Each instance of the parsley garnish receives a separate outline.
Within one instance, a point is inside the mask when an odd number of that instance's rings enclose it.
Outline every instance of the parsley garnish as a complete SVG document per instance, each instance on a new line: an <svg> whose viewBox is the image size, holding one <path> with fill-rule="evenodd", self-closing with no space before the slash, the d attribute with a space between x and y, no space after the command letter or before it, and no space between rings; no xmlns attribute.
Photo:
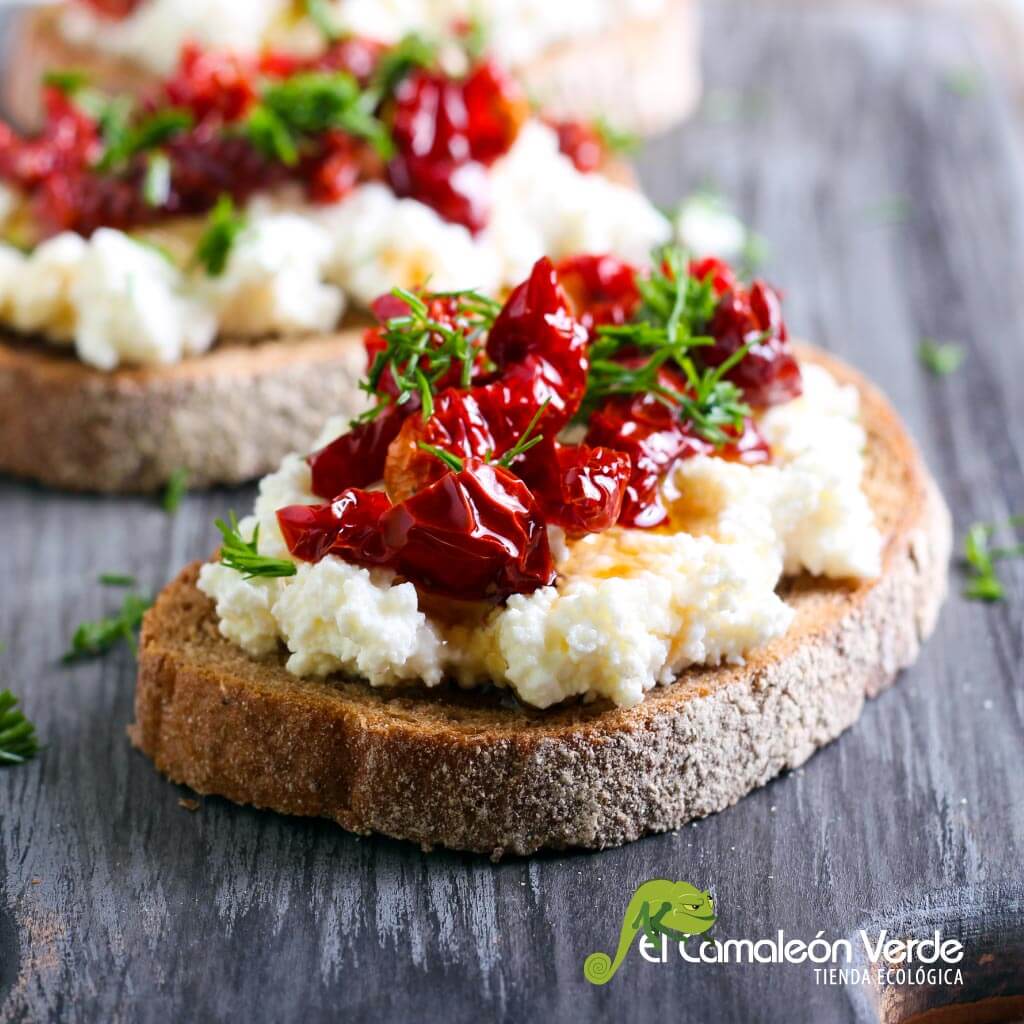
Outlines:
<svg viewBox="0 0 1024 1024"><path fill-rule="evenodd" d="M135 125L130 124L130 117L108 115L107 125L101 124L105 145L104 153L97 166L100 171L107 171L121 167L128 163L135 155L159 148L176 135L192 127L194 123L194 115L186 109L170 107L151 114Z"/></svg>
<svg viewBox="0 0 1024 1024"><path fill-rule="evenodd" d="M296 564L286 559L278 559L260 555L258 551L259 526L255 526L251 540L246 541L240 536L236 515L231 512L227 523L219 519L214 523L222 535L221 560L222 564L243 574L245 579L260 577L287 577L295 575L297 571Z"/></svg>
<svg viewBox="0 0 1024 1024"><path fill-rule="evenodd" d="M386 346L375 358L362 389L381 401L358 419L362 422L372 420L388 403L389 399L380 393L380 381L388 368L398 389L397 404L404 404L415 394L420 395L423 418L428 419L433 412L433 395L439 382L454 368L458 368L459 386L468 387L472 381L473 364L479 350L479 341L492 326L501 308L499 303L473 290L439 293L429 297L454 300L456 304L455 325L432 318L427 301L404 288L394 288L391 294L404 301L409 308L408 313L388 319L381 329Z"/></svg>
<svg viewBox="0 0 1024 1024"><path fill-rule="evenodd" d="M234 203L230 196L222 195L208 217L206 225L197 245L194 256L194 262L204 268L208 276L217 277L224 273L233 247L238 236L246 228L247 221L244 214L236 210Z"/></svg>
<svg viewBox="0 0 1024 1024"><path fill-rule="evenodd" d="M115 587L132 587L136 585L136 581L133 577L129 575L109 573L105 573L98 576L98 581L101 585Z"/></svg>
<svg viewBox="0 0 1024 1024"><path fill-rule="evenodd" d="M34 725L17 707L18 701L8 689L0 692L0 765L17 765L22 764L34 757L40 749Z"/></svg>
<svg viewBox="0 0 1024 1024"><path fill-rule="evenodd" d="M961 345L949 342L939 342L929 339L924 339L918 347L918 356L923 365L935 376L945 376L953 373L962 365L966 357L966 352Z"/></svg>
<svg viewBox="0 0 1024 1024"><path fill-rule="evenodd" d="M165 512L172 515L177 511L188 489L188 472L183 467L173 471L167 482L162 498L162 505Z"/></svg>
<svg viewBox="0 0 1024 1024"><path fill-rule="evenodd" d="M403 79L414 70L418 68L430 68L437 63L437 46L418 34L410 33L405 36L395 45L382 54L374 73L370 90L377 102L392 95Z"/></svg>
<svg viewBox="0 0 1024 1024"><path fill-rule="evenodd" d="M66 96L71 97L75 96L89 85L89 74L81 70L67 69L46 71L42 78L44 86L56 89Z"/></svg>
<svg viewBox="0 0 1024 1024"><path fill-rule="evenodd" d="M649 393L678 408L682 419L692 422L699 436L718 446L729 442L725 428L739 428L751 412L738 387L723 378L747 353L752 345L745 345L719 366L700 370L691 355L691 349L714 344L705 332L718 302L710 279L700 281L689 273L687 259L680 248L669 248L656 254L651 275L636 281L643 301L633 323L599 328L597 340L591 345L589 378L582 415L585 419L595 406L611 396ZM682 371L689 387L685 393L661 384L660 371L667 366ZM618 360L623 351L639 352L647 360L636 367Z"/></svg>
<svg viewBox="0 0 1024 1024"><path fill-rule="evenodd" d="M73 636L70 648L65 654L62 659L65 664L107 652L121 640L127 641L131 647L135 648L134 631L140 626L143 615L151 605L152 601L135 594L130 594L125 597L120 610L116 615L94 622L85 622L78 627Z"/></svg>
<svg viewBox="0 0 1024 1024"><path fill-rule="evenodd" d="M268 87L247 119L245 130L251 142L265 154L290 166L298 163L302 141L331 130L340 130L370 142L382 157L388 158L393 154L394 146L387 128L374 114L376 99L372 91L363 92L352 75L340 72L304 72Z"/></svg>
<svg viewBox="0 0 1024 1024"><path fill-rule="evenodd" d="M995 533L995 526L976 522L969 529L965 538L964 555L970 574L964 594L971 599L993 602L1001 601L1006 594L996 571L996 561L1004 559L1024 556L1024 543L1009 547L991 547L991 541ZM1024 515L1010 518L1009 524L1014 527L1024 527Z"/></svg>

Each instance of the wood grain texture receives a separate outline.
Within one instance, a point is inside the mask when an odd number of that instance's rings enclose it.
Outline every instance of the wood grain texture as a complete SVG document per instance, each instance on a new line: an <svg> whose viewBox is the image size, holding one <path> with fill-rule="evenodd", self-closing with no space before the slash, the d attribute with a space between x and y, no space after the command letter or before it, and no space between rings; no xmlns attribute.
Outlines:
<svg viewBox="0 0 1024 1024"><path fill-rule="evenodd" d="M580 976L585 954L610 947L626 898L640 881L663 874L711 887L720 913L719 936L849 934L866 921L964 923L1020 933L1024 916L1024 677L1024 571L1005 565L1009 601L989 608L951 597L935 639L901 685L869 706L858 726L803 767L699 825L600 854L554 856L500 863L349 836L327 823L290 821L209 799L193 814L124 738L131 716L134 664L127 652L67 671L56 662L76 622L110 610L120 596L94 585L100 570L130 571L152 592L213 545L212 517L252 500L246 490L191 497L173 520L148 501L67 498L7 482L0 487L5 567L0 593L0 679L21 692L49 747L33 766L0 773L0 1021L326 1020L479 1020L875 1021L875 995L822 986L805 966L654 967L631 958L609 987L592 990ZM791 325L879 380L916 433L960 526L1024 511L1024 171L1011 105L973 33L953 12L730 0L707 10L709 103L695 124L648 147L641 172L658 200L670 201L688 187L714 179L772 243L768 271L787 291ZM960 373L938 381L919 369L914 349L922 334L957 339L970 349ZM980 68L980 90L959 96L945 86L950 69ZM890 224L894 197L904 197L908 217Z"/></svg>

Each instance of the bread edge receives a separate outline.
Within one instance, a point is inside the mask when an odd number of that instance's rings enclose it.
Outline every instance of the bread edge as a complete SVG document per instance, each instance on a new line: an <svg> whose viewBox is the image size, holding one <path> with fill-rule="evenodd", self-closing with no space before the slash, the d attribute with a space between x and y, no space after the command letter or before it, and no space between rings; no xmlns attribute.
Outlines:
<svg viewBox="0 0 1024 1024"><path fill-rule="evenodd" d="M725 808L787 769L794 769L857 721L867 698L878 696L917 658L923 640L933 631L946 591L952 532L949 510L906 434L898 445L908 461L908 515L889 542L883 578L828 601L828 613L770 657L752 656L747 667L702 670L698 685L679 683L655 692L636 709L612 709L582 718L556 712L523 718L498 714L493 728L447 728L402 712L368 711L365 702L304 686L282 673L282 693L269 695L239 678L212 677L208 670L162 642L162 616L181 598L205 603L214 642L219 641L211 604L194 587L195 565L170 586L146 618L141 647L133 741L166 776L197 791L288 814L325 817L358 834L376 832L422 844L492 854L530 854L544 848L604 848L672 829ZM896 415L872 387L872 399L898 427Z"/></svg>

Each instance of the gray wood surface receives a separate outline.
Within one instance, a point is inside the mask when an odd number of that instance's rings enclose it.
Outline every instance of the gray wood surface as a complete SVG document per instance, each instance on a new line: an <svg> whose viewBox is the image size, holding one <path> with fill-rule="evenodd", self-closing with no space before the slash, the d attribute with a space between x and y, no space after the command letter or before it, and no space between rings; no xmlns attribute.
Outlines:
<svg viewBox="0 0 1024 1024"><path fill-rule="evenodd" d="M876 1021L872 992L817 984L809 966L650 966L632 957L607 989L590 988L580 974L586 953L612 947L625 902L638 882L661 875L711 887L719 909L718 937L845 935L869 920L910 928L933 920L1003 951L1024 937L1024 700L1021 566L1005 566L1009 601L989 608L962 600L957 578L937 636L898 688L870 705L857 726L801 769L697 826L600 854L551 856L500 863L351 836L326 823L286 820L208 798L195 814L127 743L135 665L127 650L69 670L57 662L77 622L111 612L120 596L95 584L100 571L132 572L150 592L214 545L213 517L251 502L248 490L191 496L173 519L149 502L68 497L1 482L0 683L20 692L48 747L35 764L0 772L0 1021L327 1020L480 1020ZM883 384L912 427L954 510L959 527L1024 511L1024 171L1009 94L970 30L951 14L892 7L743 2L717 3L706 18L709 101L696 123L649 146L640 163L646 184L665 203L693 185L714 181L770 241L769 275L785 288L792 327L861 366ZM958 340L970 349L964 369L944 381L929 377L916 363L916 344L925 335ZM964 68L976 77L974 90L949 87Z"/></svg>

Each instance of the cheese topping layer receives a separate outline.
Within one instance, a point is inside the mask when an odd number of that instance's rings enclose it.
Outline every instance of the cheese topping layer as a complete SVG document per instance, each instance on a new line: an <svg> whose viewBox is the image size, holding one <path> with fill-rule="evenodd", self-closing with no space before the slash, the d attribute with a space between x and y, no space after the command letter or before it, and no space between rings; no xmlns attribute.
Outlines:
<svg viewBox="0 0 1024 1024"><path fill-rule="evenodd" d="M234 49L243 53L256 53L266 47L305 54L320 49L323 38L311 23L296 21L294 0L148 0L121 21L104 18L84 6L69 5L59 22L65 39L117 57L128 58L157 74L165 74L173 68L183 43L194 40L205 47ZM483 17L493 52L506 64L522 64L560 41L607 30L627 18L656 16L663 8L666 0L575 0L571 3L553 3L548 0L332 0L328 5L338 29L391 44L410 31L436 35L473 16Z"/></svg>
<svg viewBox="0 0 1024 1024"><path fill-rule="evenodd" d="M685 461L665 484L672 528L655 531L615 529L564 544L557 534L551 548L559 554L559 582L526 595L514 595L502 606L448 619L390 572L365 570L331 555L316 564L299 563L295 577L248 580L220 563L203 566L198 586L215 602L221 633L255 657L288 648L287 671L300 676L353 675L379 687L419 681L431 687L449 676L468 688L489 681L512 689L522 702L543 708L573 696L604 697L623 707L637 705L650 688L670 683L688 665L742 664L745 655L786 632L794 614L774 591L783 574L803 571L835 578L872 578L880 574L882 541L862 486L866 437L860 422L858 394L815 365L803 365L804 395L761 416L758 424L774 447L774 464L753 468L706 456ZM245 537L259 524L259 551L273 557L290 558L274 514L288 504L315 504L306 460L294 454L262 482L254 513L239 526ZM319 443L325 444L347 428L341 419L329 425Z"/></svg>
<svg viewBox="0 0 1024 1024"><path fill-rule="evenodd" d="M161 244L158 249L110 228L99 231L89 240L64 233L37 247L29 256L0 244L0 323L73 345L80 359L106 371L120 364L164 364L207 350L219 333L248 336L330 330L336 326L348 299L363 307L396 285L412 289L428 282L435 291L470 286L494 293L523 279L539 256L558 258L582 251L608 252L638 263L673 234L668 220L637 191L597 174L583 174L559 150L556 134L538 120L525 125L511 151L491 168L493 215L487 229L475 238L466 227L443 220L435 211L414 199L398 198L385 184L362 184L341 203L316 208L288 202L290 197L266 197L250 205L248 227L234 243L224 275L211 279L189 266L196 224L170 222L151 233ZM0 219L15 206L9 190L0 187Z"/></svg>

